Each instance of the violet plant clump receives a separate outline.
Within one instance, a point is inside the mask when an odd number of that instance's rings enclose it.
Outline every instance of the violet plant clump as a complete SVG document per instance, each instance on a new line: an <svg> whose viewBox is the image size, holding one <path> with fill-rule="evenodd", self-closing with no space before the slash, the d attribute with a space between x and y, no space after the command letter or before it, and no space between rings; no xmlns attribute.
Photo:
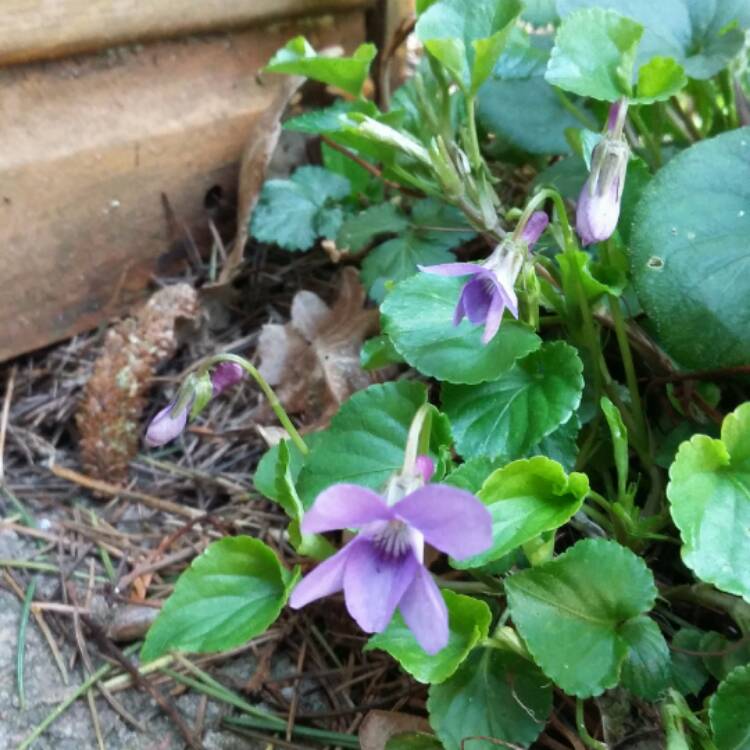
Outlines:
<svg viewBox="0 0 750 750"><path fill-rule="evenodd" d="M221 353L195 365L194 372L147 429L146 444L160 446L179 435L210 399L241 380L259 387L288 435L260 459L247 500L279 520L262 539L243 535L215 540L180 577L146 638L141 657L147 662L174 650L207 652L231 649L266 631L288 606L297 622L322 634L334 659L348 664L351 633L340 636L342 614L367 650L385 650L414 681L429 685L426 702L398 708L427 716L432 734L398 738L399 747L492 750L493 746L556 747L563 743L599 750L630 743L617 716L635 717L634 736L649 735L668 748L733 749L748 747L750 716L742 707L750 690L750 556L746 534L750 515L750 435L747 242L750 207L750 129L741 126L750 92L744 45L750 17L741 3L717 3L708 13L661 13L620 0L525 3L519 0L419 1L414 33L423 55L410 78L389 96L387 71L378 75L379 104L364 95L375 48L365 43L347 57L318 54L302 36L291 40L268 62L266 73L304 76L348 94L331 106L289 118L283 127L325 138L321 164L302 166L288 180L267 180L249 228L256 241L360 265L361 280L380 316L380 333L362 346L360 365L375 381L343 402L331 420L304 436L256 368L242 356ZM287 729L286 717L271 715L263 725ZM344 347L347 368L358 367Z"/></svg>

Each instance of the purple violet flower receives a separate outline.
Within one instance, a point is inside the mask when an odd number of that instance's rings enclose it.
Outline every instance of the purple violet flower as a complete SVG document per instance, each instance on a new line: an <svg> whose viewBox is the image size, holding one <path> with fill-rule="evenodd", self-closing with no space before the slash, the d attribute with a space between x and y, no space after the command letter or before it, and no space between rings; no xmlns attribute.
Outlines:
<svg viewBox="0 0 750 750"><path fill-rule="evenodd" d="M298 583L291 595L290 607L300 608L313 601L343 590L348 612L366 633L385 631L397 607L421 647L429 654L435 654L447 645L449 633L447 608L439 589L423 563L424 541L457 559L464 559L488 549L492 538L492 521L488 509L469 492L441 484L421 486L390 505L376 492L358 485L337 484L323 491L303 518L301 528L304 533L318 533L356 527L360 532L337 553L319 565ZM432 467L425 462L417 468L420 481Z"/></svg>
<svg viewBox="0 0 750 750"><path fill-rule="evenodd" d="M185 403L180 409L175 412L176 399L157 413L148 426L144 440L145 444L149 447L159 447L171 441L180 435L186 427L191 404L190 402Z"/></svg>
<svg viewBox="0 0 750 750"><path fill-rule="evenodd" d="M580 195L576 211L576 230L585 246L608 239L614 233L619 219L621 203L629 156L629 148L622 132L627 107L625 102L617 102L611 107L608 119L608 131L594 149L592 156L591 172L584 185Z"/></svg>
<svg viewBox="0 0 750 750"><path fill-rule="evenodd" d="M494 337L499 329L505 309L509 310L514 317L518 319L518 303L514 285L522 266L524 253L511 241L500 244L492 254L482 263L452 263L429 266L419 266L420 271L445 276L473 276L463 287L454 313L453 324L458 325L466 316L472 323L485 325L482 341L486 344ZM548 224L548 216L542 211L532 214L521 233L520 239L529 249L534 245Z"/></svg>

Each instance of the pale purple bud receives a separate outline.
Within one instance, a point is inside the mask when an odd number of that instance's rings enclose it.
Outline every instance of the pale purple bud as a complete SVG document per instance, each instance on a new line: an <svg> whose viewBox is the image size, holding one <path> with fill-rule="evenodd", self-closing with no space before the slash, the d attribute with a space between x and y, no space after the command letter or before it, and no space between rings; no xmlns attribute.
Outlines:
<svg viewBox="0 0 750 750"><path fill-rule="evenodd" d="M433 460L427 455L419 455L416 459L415 466L416 470L423 480L425 484L428 484L435 471L435 465Z"/></svg>
<svg viewBox="0 0 750 750"><path fill-rule="evenodd" d="M546 228L549 222L547 214L542 211L537 211L531 215L521 233L521 240L526 243L529 248L532 248Z"/></svg>
<svg viewBox="0 0 750 750"><path fill-rule="evenodd" d="M176 400L172 402L156 414L148 426L144 441L148 447L156 447L164 445L179 436L184 430L187 423L190 406L189 400L176 411Z"/></svg>
<svg viewBox="0 0 750 750"><path fill-rule="evenodd" d="M216 397L225 390L241 381L245 375L244 369L238 364L234 362L221 362L215 367L211 373L211 381L213 389L213 396Z"/></svg>
<svg viewBox="0 0 750 750"><path fill-rule="evenodd" d="M629 149L624 139L615 139L605 136L595 148L592 160L592 170L580 194L576 212L576 229L584 245L607 240L614 233L619 219L622 195L629 157Z"/></svg>

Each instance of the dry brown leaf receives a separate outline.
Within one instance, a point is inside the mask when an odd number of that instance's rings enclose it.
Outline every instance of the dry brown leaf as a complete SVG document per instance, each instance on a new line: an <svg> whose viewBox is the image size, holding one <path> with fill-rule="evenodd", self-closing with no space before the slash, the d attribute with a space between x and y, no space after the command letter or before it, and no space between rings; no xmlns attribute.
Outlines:
<svg viewBox="0 0 750 750"><path fill-rule="evenodd" d="M276 98L253 129L254 138L247 143L240 162L236 237L232 248L222 269L216 286L223 286L230 282L243 260L245 246L247 241L249 220L256 205L265 179L266 170L279 140L281 129L281 118L292 97L304 81L301 77L292 76L283 78Z"/></svg>
<svg viewBox="0 0 750 750"><path fill-rule="evenodd" d="M137 314L118 323L107 333L102 350L86 387L75 420L80 431L80 444L82 463L87 473L97 478L121 484L127 477L128 464L138 451L141 428L140 422L145 403L145 396L157 367L174 354L178 343L175 327L179 319L194 320L199 313L196 291L189 284L177 284L157 291Z"/></svg>
<svg viewBox="0 0 750 750"><path fill-rule="evenodd" d="M360 367L359 353L362 342L378 330L378 310L364 308L365 292L359 281L356 269L349 267L342 269L339 295L331 308L313 292L302 290L293 299L290 322L284 325L268 324L262 328L258 343L258 353L261 359L260 372L275 389L284 408L291 413L304 415L306 421L319 425L328 421L340 404L354 392L371 384L376 379Z"/></svg>
<svg viewBox="0 0 750 750"><path fill-rule="evenodd" d="M398 734L417 732L431 733L432 731L427 720L421 717L391 711L377 710L370 710L362 722L358 734L361 750L384 750L389 739Z"/></svg>

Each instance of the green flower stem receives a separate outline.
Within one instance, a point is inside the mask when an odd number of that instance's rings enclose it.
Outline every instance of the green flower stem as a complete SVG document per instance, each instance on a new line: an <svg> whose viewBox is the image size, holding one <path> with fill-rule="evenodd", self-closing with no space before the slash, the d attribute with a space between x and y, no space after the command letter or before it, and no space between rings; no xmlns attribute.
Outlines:
<svg viewBox="0 0 750 750"><path fill-rule="evenodd" d="M608 750L606 745L598 741L591 737L585 725L584 712L584 703L581 698L576 698L576 721L578 733L585 745L592 750Z"/></svg>
<svg viewBox="0 0 750 750"><path fill-rule="evenodd" d="M595 119L588 112L577 106L563 90L556 87L551 87L563 108L579 121L585 128L595 131L599 130L599 125Z"/></svg>
<svg viewBox="0 0 750 750"><path fill-rule="evenodd" d="M644 415L632 353L626 329L625 322L619 299L613 295L609 295L610 308L614 324L616 338L619 347L632 404L633 420L641 440L646 446L649 442L649 435Z"/></svg>
<svg viewBox="0 0 750 750"><path fill-rule="evenodd" d="M483 159L481 155L479 144L478 134L476 126L475 97L467 95L465 99L466 103L466 110L468 133L468 143L466 144L467 152L471 166L478 171L483 167Z"/></svg>
<svg viewBox="0 0 750 750"><path fill-rule="evenodd" d="M656 138L644 121L640 113L639 108L635 107L630 109L630 118L643 140L650 155L651 167L655 170L662 166L662 160L660 144L657 136Z"/></svg>
<svg viewBox="0 0 750 750"><path fill-rule="evenodd" d="M719 75L719 80L721 87L722 95L727 108L728 129L737 129L740 125L735 90L732 78L732 74L729 68L725 68Z"/></svg>
<svg viewBox="0 0 750 750"><path fill-rule="evenodd" d="M719 610L730 616L736 623L744 636L750 635L750 605L739 597L719 591L709 584L704 583L661 588L660 592L663 597L671 601L684 601L700 605L708 609Z"/></svg>
<svg viewBox="0 0 750 750"><path fill-rule="evenodd" d="M243 368L256 382L267 399L270 406L289 435L291 440L303 455L307 455L309 450L285 411L276 394L254 366L243 357L229 353L224 353L209 358L201 367L201 372L206 372L213 366L222 362L232 362Z"/></svg>

